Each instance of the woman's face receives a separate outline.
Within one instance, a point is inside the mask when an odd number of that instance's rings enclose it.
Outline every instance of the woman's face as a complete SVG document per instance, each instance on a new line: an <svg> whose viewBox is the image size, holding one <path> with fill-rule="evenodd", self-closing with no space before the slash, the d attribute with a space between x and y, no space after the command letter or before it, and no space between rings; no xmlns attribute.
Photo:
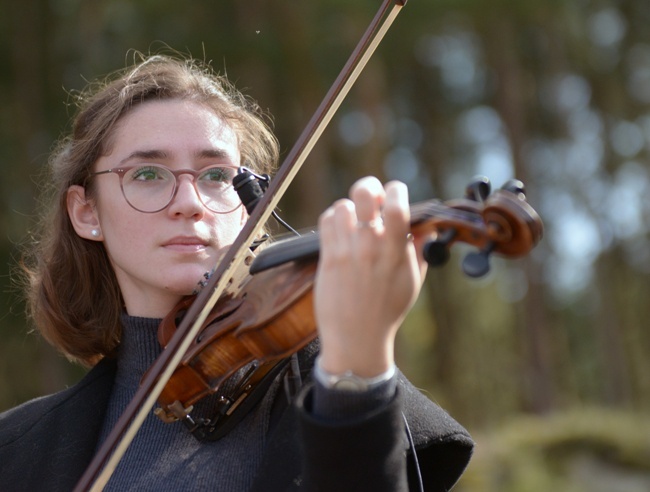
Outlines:
<svg viewBox="0 0 650 492"><path fill-rule="evenodd" d="M226 214L215 214L203 205L192 182L192 176L187 174L179 175L176 194L167 209L154 213L142 213L132 208L122 195L118 174L107 174L96 177L95 213L103 241L117 278L129 315L157 317L166 315L180 298L193 292L205 273L213 269L220 254L235 240L246 218L244 206ZM233 130L208 108L195 102L174 100L147 102L135 108L120 120L112 136L110 154L102 157L96 162L95 171L101 171L116 167L156 163L172 169L200 169L210 166L240 166L240 156L237 138Z"/></svg>

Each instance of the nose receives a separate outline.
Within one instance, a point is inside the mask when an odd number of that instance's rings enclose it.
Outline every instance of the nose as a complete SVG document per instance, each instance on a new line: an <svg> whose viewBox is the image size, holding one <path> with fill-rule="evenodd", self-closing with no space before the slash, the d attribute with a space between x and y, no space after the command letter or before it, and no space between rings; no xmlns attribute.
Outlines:
<svg viewBox="0 0 650 492"><path fill-rule="evenodd" d="M199 196L192 176L187 173L177 177L177 183L175 193L168 208L170 214L175 216L180 215L188 217L198 216L202 216L205 211L205 208Z"/></svg>

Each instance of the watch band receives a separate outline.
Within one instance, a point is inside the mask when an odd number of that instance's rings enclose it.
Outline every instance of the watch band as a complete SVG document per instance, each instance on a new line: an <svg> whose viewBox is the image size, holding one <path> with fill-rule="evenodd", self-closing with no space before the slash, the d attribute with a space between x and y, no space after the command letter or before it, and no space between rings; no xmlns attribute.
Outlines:
<svg viewBox="0 0 650 492"><path fill-rule="evenodd" d="M351 371L347 371L341 374L333 374L328 372L323 369L320 363L320 357L317 357L314 367L314 377L323 387L340 391L354 391L359 392L368 391L388 381L394 376L396 369L394 364L385 372L377 376L370 378L364 378L357 375Z"/></svg>

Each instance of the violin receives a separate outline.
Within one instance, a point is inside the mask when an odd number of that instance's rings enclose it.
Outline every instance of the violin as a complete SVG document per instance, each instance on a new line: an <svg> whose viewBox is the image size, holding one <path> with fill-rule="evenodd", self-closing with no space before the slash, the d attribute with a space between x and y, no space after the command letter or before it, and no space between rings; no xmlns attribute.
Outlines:
<svg viewBox="0 0 650 492"><path fill-rule="evenodd" d="M218 302L159 396L156 414L165 422L182 420L197 438L204 439L216 431L219 436L220 427L253 392L263 378L276 377L275 366L310 343L317 335L312 293L319 249L318 232L270 245L248 261L247 272L240 282L231 284L228 292ZM479 277L488 273L491 253L510 258L526 255L542 239L543 227L540 217L526 201L523 183L513 179L489 197L489 180L480 177L467 188L465 198L444 202L432 200L411 205L411 231L429 235L434 238L424 246L423 256L430 265L437 266L446 262L452 244L463 243L474 245L478 251L467 254L463 262L463 270L469 277ZM192 405L210 394L218 392L225 380L247 365L251 365L234 394L219 400L219 408L213 420L197 421L191 415ZM175 332L180 316L195 299L188 296L161 323L158 333L159 342L165 347Z"/></svg>

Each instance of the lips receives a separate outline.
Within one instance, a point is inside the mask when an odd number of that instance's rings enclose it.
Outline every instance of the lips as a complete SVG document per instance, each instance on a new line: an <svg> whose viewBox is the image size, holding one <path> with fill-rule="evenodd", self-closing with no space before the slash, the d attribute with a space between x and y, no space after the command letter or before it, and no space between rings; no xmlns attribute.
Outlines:
<svg viewBox="0 0 650 492"><path fill-rule="evenodd" d="M205 249L208 246L209 242L199 237L191 236L178 236L168 240L163 243L163 247L174 250L183 251L197 251Z"/></svg>

